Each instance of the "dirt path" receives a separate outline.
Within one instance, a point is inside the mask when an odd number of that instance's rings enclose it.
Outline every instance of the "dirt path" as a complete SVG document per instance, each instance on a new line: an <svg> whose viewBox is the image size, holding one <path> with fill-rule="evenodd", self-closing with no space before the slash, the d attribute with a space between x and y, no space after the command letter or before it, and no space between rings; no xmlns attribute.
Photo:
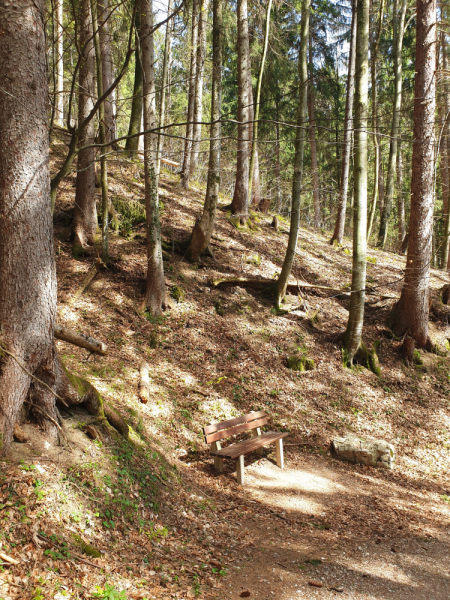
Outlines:
<svg viewBox="0 0 450 600"><path fill-rule="evenodd" d="M368 468L343 464L326 457L308 456L304 458L291 456L287 458L285 471L281 471L268 458L252 463L246 470L247 480L242 496L241 511L234 511L236 529L247 530L253 538L253 544L242 555L237 543L230 542L229 552L236 557L234 566L223 583L223 590L217 598L249 597L258 600L276 599L283 600L348 597L356 599L441 600L450 598L449 555L450 512L436 490L427 482L425 491L418 482L405 481L395 473L384 473Z"/></svg>

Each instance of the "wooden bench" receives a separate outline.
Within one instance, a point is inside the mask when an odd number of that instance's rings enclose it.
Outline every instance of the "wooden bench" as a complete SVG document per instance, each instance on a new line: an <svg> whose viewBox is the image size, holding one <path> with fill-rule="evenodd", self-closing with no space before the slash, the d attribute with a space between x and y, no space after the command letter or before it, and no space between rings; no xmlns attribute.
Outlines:
<svg viewBox="0 0 450 600"><path fill-rule="evenodd" d="M261 428L268 423L265 411L259 411L250 413L240 417L210 425L203 428L205 442L210 445L212 454L214 458L214 468L223 473L223 459L236 460L237 480L240 484L244 484L244 455L255 450L261 456L263 447L273 443L276 443L276 461L279 468L284 469L283 446L283 439L288 433L273 432L261 433ZM249 430L252 437L223 448L221 446L221 441L232 436Z"/></svg>

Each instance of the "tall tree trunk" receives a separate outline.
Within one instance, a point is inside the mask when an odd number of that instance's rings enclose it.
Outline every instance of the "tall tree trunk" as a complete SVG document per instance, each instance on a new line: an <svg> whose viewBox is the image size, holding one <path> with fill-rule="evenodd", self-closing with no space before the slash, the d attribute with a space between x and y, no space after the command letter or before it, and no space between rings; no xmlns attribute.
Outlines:
<svg viewBox="0 0 450 600"><path fill-rule="evenodd" d="M258 77L256 99L254 108L253 123L252 147L249 174L249 197L252 198L254 204L259 204L260 200L259 163L258 158L258 136L260 105L262 83L269 39L272 0L268 0L266 12L266 19L263 49ZM258 181L253 182L256 174ZM252 194L253 187L256 193Z"/></svg>
<svg viewBox="0 0 450 600"><path fill-rule="evenodd" d="M102 258L105 263L109 261L109 215L108 186L106 156L106 148L102 148L100 160L101 164L101 179L102 201ZM102 46L99 33L98 20L98 0L91 0L91 8L94 36L94 44L96 60L97 88L98 98L102 98L104 90L103 86L104 84L103 70L104 60L102 54ZM99 138L102 145L107 143L107 129L106 122L105 103L101 103L99 107Z"/></svg>
<svg viewBox="0 0 450 600"><path fill-rule="evenodd" d="M45 0L17 0L13 3L0 0L0 79L2 86L0 97L0 216L0 302L1 346L16 356L29 372L51 383L54 373L53 334L56 312L56 280L50 198L49 175L48 89L44 27ZM11 443L15 424L30 388L31 378L10 355L0 352L0 454L6 454ZM34 400L49 416L56 417L54 395L43 388ZM56 438L56 431L49 421L43 421L49 438Z"/></svg>
<svg viewBox="0 0 450 600"><path fill-rule="evenodd" d="M258 148L256 145L254 163L252 168L251 162L251 158L253 151L254 119L255 121L254 112L255 107L254 105L251 69L249 69L248 76L248 83L249 89L248 93L249 97L249 150L250 157L249 172L249 193L248 191L249 204L258 205L261 199L261 187L259 165L259 157ZM250 178L252 174L252 185L250 185Z"/></svg>
<svg viewBox="0 0 450 600"><path fill-rule="evenodd" d="M202 216L200 220L194 227L187 253L187 259L194 262L199 259L200 255L208 247L214 227L216 211L219 197L220 176L221 140L221 126L222 84L222 53L223 37L222 22L223 0L213 0L213 60L211 109L210 148L209 166L205 202Z"/></svg>
<svg viewBox="0 0 450 600"><path fill-rule="evenodd" d="M238 132L236 178L234 195L231 207L231 213L238 215L241 225L247 222L249 199L248 192L249 170L249 137L250 103L248 82L250 67L247 0L237 0L237 45L238 67Z"/></svg>
<svg viewBox="0 0 450 600"><path fill-rule="evenodd" d="M76 257L88 250L88 246L93 246L98 224L95 191L95 148L88 148L80 151L78 155L76 188L74 212L74 217L72 222L73 246L73 253ZM90 0L81 0L79 18L79 44L82 54L79 75L78 123L82 122L89 115L93 108L96 94L95 85L95 57ZM95 127L94 120L91 120L80 135L79 147L87 146L95 143Z"/></svg>
<svg viewBox="0 0 450 600"><path fill-rule="evenodd" d="M114 65L112 51L110 24L110 13L109 0L97 0L98 10L98 24L101 50L102 66L102 90L107 91L114 81ZM104 118L106 142L109 143L116 138L116 126L114 98L112 93L104 102Z"/></svg>
<svg viewBox="0 0 450 600"><path fill-rule="evenodd" d="M276 189L276 204L275 211L278 212L281 210L282 195L281 188L281 179L280 138L280 127L279 122L280 118L279 109L279 104L280 98L279 93L277 90L275 99L276 107L276 122L275 126L276 130L276 158L275 167Z"/></svg>
<svg viewBox="0 0 450 600"><path fill-rule="evenodd" d="M140 4L142 0L136 0L138 5L135 17L135 27L136 33L135 38L136 42L135 59L135 69L133 95L128 136L138 135L141 131L143 108L143 83L142 62L140 41L141 19L141 11ZM140 137L127 138L125 148L125 152L129 157L138 158L139 141Z"/></svg>
<svg viewBox="0 0 450 600"><path fill-rule="evenodd" d="M168 84L168 75L171 51L172 31L172 19L167 22L166 26L165 45L164 50L162 74L161 89L161 97L159 119L159 127L162 128L165 122L166 99ZM156 170L158 178L160 173L160 161L164 143L164 138L161 134L161 129L157 139L157 163ZM172 12L173 8L173 0L169 0L167 9L169 16Z"/></svg>
<svg viewBox="0 0 450 600"><path fill-rule="evenodd" d="M57 63L57 81L56 90L57 94L56 105L56 123L60 126L64 126L64 46L63 23L63 0L57 0L56 14L56 41Z"/></svg>
<svg viewBox="0 0 450 600"><path fill-rule="evenodd" d="M344 334L344 346L347 364L352 364L354 357L360 346L363 326L366 278L366 251L367 247L366 238L367 212L367 124L368 102L368 53L369 31L369 0L357 0L357 30L355 76L355 134L354 185L352 282L348 325Z"/></svg>
<svg viewBox="0 0 450 600"><path fill-rule="evenodd" d="M291 216L288 242L286 254L281 272L276 284L276 306L280 306L285 297L287 286L291 273L296 251L300 218L300 211L302 184L305 134L305 127L307 107L308 63L308 51L309 29L310 12L311 0L303 0L302 5L299 62L299 100L297 118L297 124L295 144L294 170L292 192Z"/></svg>
<svg viewBox="0 0 450 600"><path fill-rule="evenodd" d="M398 0L394 0L393 12L394 62L394 92L393 115L391 129L391 136L386 188L386 192L384 205L380 220L380 226L378 240L378 246L383 248L386 242L388 227L388 223L392 209L398 142L402 97L402 48L407 4L407 0L402 0L401 11L398 15Z"/></svg>
<svg viewBox="0 0 450 600"><path fill-rule="evenodd" d="M319 183L317 157L317 149L315 129L315 98L313 80L313 56L311 39L310 37L309 48L310 82L308 89L308 103L309 125L309 135L311 151L311 162L313 189L314 221L314 226L316 229L320 227L320 204Z"/></svg>
<svg viewBox="0 0 450 600"><path fill-rule="evenodd" d="M397 335L404 335L407 331L418 346L428 349L432 346L428 331L429 303L429 280L432 240L434 198L433 183L435 156L435 104L436 4L436 0L417 0L414 111L413 149L411 187L411 204L409 228L409 242L406 262L405 277L400 299L393 309L389 319L389 325Z"/></svg>
<svg viewBox="0 0 450 600"><path fill-rule="evenodd" d="M162 254L158 192L158 180L156 166L157 135L153 133L147 133L144 137L144 162L147 241L147 282L145 296L141 307L142 311L148 310L152 316L158 316L166 306L165 297L165 286ZM156 107L154 61L154 38L152 30L153 26L152 0L141 0L142 11L141 18L142 62L144 78L143 90L144 96L144 131L156 128Z"/></svg>
<svg viewBox="0 0 450 600"><path fill-rule="evenodd" d="M398 236L399 246L400 248L406 235L405 216L405 208L403 192L403 169L402 152L401 143L400 140L398 144L397 155L397 203L398 225Z"/></svg>
<svg viewBox="0 0 450 600"><path fill-rule="evenodd" d="M356 14L356 0L352 0L352 16L351 29L350 48L348 69L346 101L344 127L344 134L341 169L341 182L337 214L334 232L330 241L331 245L334 241L342 245L344 235L348 188L350 159L351 155L351 146L353 123L353 105L354 89L356 45L356 31L357 27Z"/></svg>
<svg viewBox="0 0 450 600"><path fill-rule="evenodd" d="M203 113L203 79L206 48L206 36L208 8L208 0L199 0L198 33L198 41L196 63L195 95L194 100L194 117L192 153L190 168L190 175L192 178L198 167L199 153L202 128L201 124Z"/></svg>
<svg viewBox="0 0 450 600"><path fill-rule="evenodd" d="M200 0L192 0L191 27L191 44L190 71L188 91L188 107L187 116L186 137L184 147L184 153L182 170L181 175L181 181L182 185L185 189L189 189L189 183L191 171L192 143L194 128L193 124L195 108L195 89L197 73L197 55L198 33L198 20L199 16L198 11L198 4Z"/></svg>
<svg viewBox="0 0 450 600"><path fill-rule="evenodd" d="M440 165L442 193L444 224L444 230L442 244L442 269L449 269L450 225L449 194L450 177L449 176L449 162L450 144L449 139L450 129L448 121L450 110L449 88L446 74L443 83L443 100L440 105L442 116L441 122L443 123L440 144L440 152L441 154ZM448 71L448 65L447 48L445 34L442 30L441 35L441 44L443 60L442 61L442 68L445 75Z"/></svg>
<svg viewBox="0 0 450 600"><path fill-rule="evenodd" d="M374 168L373 185L372 202L367 227L367 240L369 240L371 233L377 205L379 191L380 169L381 158L380 151L380 145L378 137L378 116L377 93L377 72L378 50L381 36L383 16L384 12L385 0L380 0L378 24L376 31L374 30L372 47L371 48L371 83L372 105L372 135L374 147Z"/></svg>

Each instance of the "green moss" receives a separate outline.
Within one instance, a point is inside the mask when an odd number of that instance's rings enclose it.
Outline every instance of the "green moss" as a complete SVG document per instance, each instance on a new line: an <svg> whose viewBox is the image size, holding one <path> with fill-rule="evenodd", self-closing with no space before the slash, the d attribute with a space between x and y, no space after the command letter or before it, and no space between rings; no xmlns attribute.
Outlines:
<svg viewBox="0 0 450 600"><path fill-rule="evenodd" d="M180 286L176 285L175 284L172 288L171 293L171 297L177 301L177 303L180 303L184 301L186 296L185 292Z"/></svg>
<svg viewBox="0 0 450 600"><path fill-rule="evenodd" d="M287 358L287 367L295 371L302 372L306 371L313 370L315 365L313 359L309 359L303 356L292 356Z"/></svg>
<svg viewBox="0 0 450 600"><path fill-rule="evenodd" d="M83 541L81 537L76 534L72 534L72 538L75 543L80 550L86 555L93 558L99 558L103 555L96 547Z"/></svg>
<svg viewBox="0 0 450 600"><path fill-rule="evenodd" d="M159 337L156 331L153 331L150 336L149 344L150 348L155 349L158 347L159 339Z"/></svg>
<svg viewBox="0 0 450 600"><path fill-rule="evenodd" d="M214 303L214 307L217 314L223 317L224 315L224 309L222 303L223 302L219 299Z"/></svg>
<svg viewBox="0 0 450 600"><path fill-rule="evenodd" d="M245 259L245 261L247 264L251 264L255 266L260 266L261 262L261 258L258 254L254 254L254 255L247 256Z"/></svg>

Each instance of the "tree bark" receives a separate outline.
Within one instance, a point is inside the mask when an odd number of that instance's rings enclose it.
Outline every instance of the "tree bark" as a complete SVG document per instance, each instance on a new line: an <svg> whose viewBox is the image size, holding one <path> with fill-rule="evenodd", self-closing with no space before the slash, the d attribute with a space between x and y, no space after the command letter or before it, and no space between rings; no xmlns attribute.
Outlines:
<svg viewBox="0 0 450 600"><path fill-rule="evenodd" d="M76 188L74 212L74 217L72 222L73 244L73 253L75 257L89 250L89 246L93 246L98 224L95 191L95 148L89 148L80 151L78 155ZM93 30L90 0L81 0L79 16L79 45L82 53L79 77L78 124L85 120L93 109L96 94L95 85L95 53L93 39ZM95 144L95 129L94 120L91 120L82 132L79 141L79 147Z"/></svg>
<svg viewBox="0 0 450 600"><path fill-rule="evenodd" d="M450 129L448 121L450 110L449 88L446 75L444 76L443 87L443 101L440 103L442 116L442 130L440 144L440 153L441 155L440 164L442 195L444 222L444 230L442 244L442 255L441 259L442 269L449 269L449 263L450 227L449 192L450 179L449 174L449 160L450 144L449 139ZM447 49L445 33L441 31L442 67L444 73L448 73L448 64Z"/></svg>
<svg viewBox="0 0 450 600"><path fill-rule="evenodd" d="M110 13L109 0L97 0L98 12L98 25L100 42L102 65L102 82L104 91L108 90L111 86L114 80L114 64L112 50L110 24ZM115 113L114 97L113 92L104 102L105 141L109 143L117 137Z"/></svg>
<svg viewBox="0 0 450 600"><path fill-rule="evenodd" d="M208 0L199 0L198 33L198 41L196 61L196 73L194 99L194 116L192 153L190 167L190 177L194 176L195 172L197 171L199 158L200 144L202 129L201 123L203 114L203 79L206 49L207 18L208 12Z"/></svg>
<svg viewBox="0 0 450 600"><path fill-rule="evenodd" d="M315 98L313 80L313 55L311 39L310 37L309 48L310 82L308 89L308 103L309 125L309 134L311 153L311 163L313 190L314 220L314 226L316 229L320 227L320 203L319 182L317 158L317 152L316 135L315 131L316 127L315 122Z"/></svg>
<svg viewBox="0 0 450 600"><path fill-rule="evenodd" d="M380 0L379 15L378 24L376 32L374 31L373 37L374 37L371 49L371 84L372 106L372 135L374 147L374 163L373 188L371 208L367 225L367 239L369 241L373 225L379 193L380 181L380 164L381 160L380 149L380 145L378 137L378 116L377 93L377 71L378 51L382 30L382 24L385 4L385 0Z"/></svg>
<svg viewBox="0 0 450 600"><path fill-rule="evenodd" d="M406 234L405 217L405 206L403 192L403 167L402 152L401 143L400 140L398 144L397 159L397 203L398 225L398 239L400 249Z"/></svg>
<svg viewBox="0 0 450 600"><path fill-rule="evenodd" d="M57 59L57 81L56 90L57 94L56 105L56 122L60 127L64 126L64 46L63 23L63 0L57 0L56 14L56 45Z"/></svg>
<svg viewBox="0 0 450 600"><path fill-rule="evenodd" d="M147 238L147 282L145 296L141 307L142 311L148 310L152 316L158 316L166 306L165 301L165 287L161 240L158 188L158 181L156 167L157 134L152 133L144 134L144 163L146 218ZM143 90L144 98L144 130L146 131L156 128L156 108L154 58L154 38L152 30L153 26L152 0L141 0L142 13L141 17L142 49L142 62L144 78Z"/></svg>
<svg viewBox="0 0 450 600"><path fill-rule="evenodd" d="M345 361L351 365L356 354L360 347L364 315L364 310L366 275L366 252L367 244L366 237L367 215L367 124L368 102L368 52L369 30L369 0L357 0L357 29L355 75L355 134L354 186L353 221L353 254L351 295L348 324L344 336Z"/></svg>
<svg viewBox="0 0 450 600"><path fill-rule="evenodd" d="M190 168L192 152L192 143L194 127L193 125L195 106L195 90L197 63L196 57L197 55L198 33L198 2L201 0L192 0L191 27L191 44L190 71L188 93L188 108L187 115L186 138L184 148L184 154L181 178L182 187L189 189L190 173Z"/></svg>
<svg viewBox="0 0 450 600"><path fill-rule="evenodd" d="M100 159L101 167L102 212L102 259L107 264L109 257L109 210L107 170L105 149L101 149L101 155ZM98 0L91 0L91 8L94 37L94 45L95 51L98 98L102 98L104 90L103 85L104 80L103 73L103 67L104 61L102 55L102 48L99 34L97 9L98 7ZM101 103L99 107L99 138L102 145L107 143L107 130L105 112L105 103Z"/></svg>
<svg viewBox="0 0 450 600"><path fill-rule="evenodd" d="M389 325L396 335L403 335L407 332L415 341L417 346L430 349L432 346L428 331L429 303L429 280L432 239L434 199L433 189L435 138L435 64L436 42L436 0L417 0L414 109L413 152L412 158L411 205L409 228L409 241L404 282L400 299L393 309L389 319Z"/></svg>
<svg viewBox="0 0 450 600"><path fill-rule="evenodd" d="M258 144L258 135L260 104L262 83L269 39L272 0L268 0L266 12L266 20L263 46L263 50L258 78L257 86L256 101L254 107L252 141L252 145L249 175L249 197L252 198L252 203L258 205L261 199L259 175ZM254 192L252 196L252 188L254 188ZM250 76L250 84L251 82L251 74Z"/></svg>
<svg viewBox="0 0 450 600"><path fill-rule="evenodd" d="M292 192L291 217L288 244L282 269L276 284L276 304L279 308L284 299L294 260L297 243L300 218L300 211L302 184L305 131L307 104L308 66L308 56L309 25L311 0L303 0L302 5L299 62L299 98L295 146L294 169Z"/></svg>
<svg viewBox="0 0 450 600"><path fill-rule="evenodd" d="M135 53L135 69L133 95L130 119L128 132L128 136L132 136L141 132L142 117L143 111L143 83L142 62L140 40L141 16L141 10L140 6L141 0L136 0L138 5L135 18L135 28L136 32L135 37L136 48ZM127 138L125 149L125 153L129 156L136 159L138 158L139 143L140 137Z"/></svg>
<svg viewBox="0 0 450 600"><path fill-rule="evenodd" d="M0 303L1 345L17 356L30 372L50 382L54 376L53 330L56 312L56 280L50 199L49 172L48 89L44 27L44 0L17 0L13 3L0 0L0 79L2 86L0 97L0 281ZM0 351L0 452L5 455L12 441L13 431L21 408L30 388L31 378L12 357ZM43 388L36 399L36 404L52 417L56 417L54 395ZM50 439L56 438L57 430L49 421L44 421L44 426Z"/></svg>
<svg viewBox="0 0 450 600"><path fill-rule="evenodd" d="M332 244L335 240L338 244L342 244L344 235L348 188L353 122L353 105L354 89L356 45L356 30L357 26L356 17L356 0L352 0L352 14L349 61L348 68L346 102L344 122L344 136L342 156L340 190L338 208L334 232L329 244Z"/></svg>
<svg viewBox="0 0 450 600"><path fill-rule="evenodd" d="M169 77L168 75L171 51L172 31L172 20L169 20L166 25L165 43L164 50L161 89L161 95L159 119L159 127L162 128L165 122L166 98ZM157 164L156 171L159 179L161 158L164 142L164 138L159 132L157 140ZM168 5L168 14L171 14L173 9L173 0L169 0Z"/></svg>
<svg viewBox="0 0 450 600"><path fill-rule="evenodd" d="M240 223L245 226L248 216L248 207L249 201L248 192L249 170L249 129L250 103L248 82L250 66L250 59L248 25L248 17L247 0L238 0L237 7L237 29L238 81L238 131L237 154L236 176L235 189L231 209L232 214L239 216Z"/></svg>
<svg viewBox="0 0 450 600"><path fill-rule="evenodd" d="M202 253L208 247L214 227L219 194L220 182L221 136L221 125L220 121L222 100L222 51L223 39L222 22L223 0L213 0L213 60L211 109L210 150L206 197L202 216L200 220L194 227L187 252L187 259L191 261L197 261Z"/></svg>
<svg viewBox="0 0 450 600"><path fill-rule="evenodd" d="M388 222L391 214L394 191L394 186L398 145L398 141L402 99L402 48L407 4L407 0L402 0L401 11L398 15L398 0L394 0L393 13L394 63L394 91L393 114L391 129L391 135L388 167L385 199L383 209L380 220L380 226L378 240L378 246L384 248L386 242L388 227Z"/></svg>

